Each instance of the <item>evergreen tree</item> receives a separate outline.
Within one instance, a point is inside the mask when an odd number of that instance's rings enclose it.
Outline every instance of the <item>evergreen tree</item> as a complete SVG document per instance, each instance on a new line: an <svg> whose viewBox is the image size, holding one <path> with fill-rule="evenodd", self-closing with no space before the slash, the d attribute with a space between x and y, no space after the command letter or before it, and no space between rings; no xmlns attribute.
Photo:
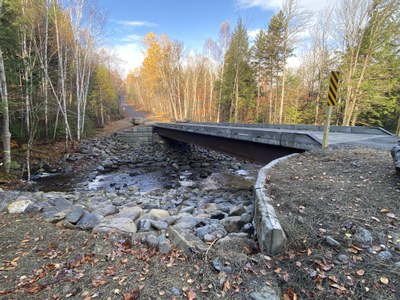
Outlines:
<svg viewBox="0 0 400 300"><path fill-rule="evenodd" d="M223 120L228 120L236 123L240 120L244 120L248 117L245 113L250 113L242 108L251 108L254 106L255 84L252 69L250 65L250 61L251 53L249 48L249 44L247 30L240 18L232 35L231 42L226 54L225 59L226 73L224 77L223 83L222 116Z"/></svg>

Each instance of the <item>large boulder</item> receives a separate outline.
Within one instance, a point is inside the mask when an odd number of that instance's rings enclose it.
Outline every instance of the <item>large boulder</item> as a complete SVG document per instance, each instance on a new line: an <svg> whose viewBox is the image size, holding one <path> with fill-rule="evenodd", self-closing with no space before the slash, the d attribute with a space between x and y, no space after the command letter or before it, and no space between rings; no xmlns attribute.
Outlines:
<svg viewBox="0 0 400 300"><path fill-rule="evenodd" d="M135 233L137 232L137 228L134 222L131 218L123 217L116 218L112 217L108 217L104 219L103 219L98 225L94 227L93 232L110 232L115 231L122 234L126 234L130 235Z"/></svg>
<svg viewBox="0 0 400 300"><path fill-rule="evenodd" d="M398 172L400 172L400 139L397 144L391 150L391 155L393 159L395 167Z"/></svg>

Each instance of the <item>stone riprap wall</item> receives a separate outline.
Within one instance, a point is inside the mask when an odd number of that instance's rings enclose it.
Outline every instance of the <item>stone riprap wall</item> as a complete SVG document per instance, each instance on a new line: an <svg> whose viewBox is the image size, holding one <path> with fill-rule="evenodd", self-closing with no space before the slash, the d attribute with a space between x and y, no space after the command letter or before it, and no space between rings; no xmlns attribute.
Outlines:
<svg viewBox="0 0 400 300"><path fill-rule="evenodd" d="M89 178L126 168L130 169L134 177L137 171L159 167L177 183L175 187L170 189L163 188L143 193L133 186L115 188L113 191L92 191L44 192L0 191L0 211L12 213L38 212L47 220L65 228L87 230L95 232L115 232L143 242L163 253L169 253L173 244L189 251L206 251L208 247L206 243L216 241L214 247L226 247L230 245L250 247L254 242L251 238L254 231L252 223L253 215L253 182L248 182L244 185L245 180L240 179L233 185L222 180L225 175L234 176L235 171L242 167L242 162L231 157L201 148L179 144L159 144L136 147L113 138L106 138L83 142L79 151L64 158L64 169L78 174L88 172ZM78 168L84 166L88 169L84 172Z"/></svg>
<svg viewBox="0 0 400 300"><path fill-rule="evenodd" d="M398 172L400 172L400 139L397 144L391 150L391 155L393 159L395 167Z"/></svg>

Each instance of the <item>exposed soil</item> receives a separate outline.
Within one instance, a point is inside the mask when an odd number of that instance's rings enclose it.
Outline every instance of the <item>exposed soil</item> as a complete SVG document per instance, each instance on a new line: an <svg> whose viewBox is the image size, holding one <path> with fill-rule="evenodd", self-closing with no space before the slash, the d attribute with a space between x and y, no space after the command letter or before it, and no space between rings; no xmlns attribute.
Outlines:
<svg viewBox="0 0 400 300"><path fill-rule="evenodd" d="M400 229L399 225L400 211L400 174L396 174L389 152L365 149L338 149L306 153L296 156L280 164L274 169L267 185L280 219L288 237L289 242L285 254L278 258L281 262L281 268L277 274L286 274L281 283L282 290L292 290L302 298L333 299L400 299ZM364 245L356 242L354 238L357 228L366 228L372 235L374 240ZM325 240L328 235L341 244L336 247L329 246ZM386 254L391 257L385 259Z"/></svg>
<svg viewBox="0 0 400 300"><path fill-rule="evenodd" d="M0 299L9 299L149 299L216 299L223 297L230 299L246 299L248 294L258 286L268 283L262 256L249 255L240 252L256 252L250 244L245 247L233 247L231 251L222 251L217 254L211 245L208 254L185 254L177 250L168 255L161 254L138 243L132 244L118 236L97 235L82 231L59 229L54 225L46 222L36 215L16 215L2 214L0 218L0 244L2 250L0 254ZM218 256L224 266L229 267L229 272L218 272L211 263Z"/></svg>
<svg viewBox="0 0 400 300"><path fill-rule="evenodd" d="M288 244L282 255L273 257L258 253L257 243L229 244L219 248L213 242L206 253L184 253L176 249L170 254L164 255L144 245L116 235L97 235L82 231L64 229L46 222L37 214L12 215L4 213L0 215L0 299L221 299L250 299L250 293L266 286L279 286L284 299L400 299L400 237L399 219L400 215L400 176L396 174L390 156L387 152L362 149L337 149L324 152L311 152L300 155L278 165L268 179L268 188L289 240ZM353 237L357 229L363 227L372 233L373 241L364 247L354 242ZM104 135L130 126L128 117L104 129ZM341 246L334 247L326 244L327 235L336 240ZM380 253L390 251L391 257L387 259L379 258ZM16 188L15 183L11 182L0 187ZM55 146L62 149L62 144Z"/></svg>

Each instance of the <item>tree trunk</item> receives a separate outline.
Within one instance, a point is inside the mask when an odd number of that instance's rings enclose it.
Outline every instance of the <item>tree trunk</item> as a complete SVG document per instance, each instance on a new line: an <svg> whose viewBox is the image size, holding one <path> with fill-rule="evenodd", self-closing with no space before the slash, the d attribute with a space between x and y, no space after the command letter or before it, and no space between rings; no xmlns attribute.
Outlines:
<svg viewBox="0 0 400 300"><path fill-rule="evenodd" d="M3 120L3 129L2 133L3 149L3 154L4 168L6 173L10 173L11 157L11 134L9 130L9 115L8 100L8 96L6 78L3 59L2 51L0 48L0 94L2 102ZM1 6L2 2L0 1L0 12L1 10Z"/></svg>
<svg viewBox="0 0 400 300"><path fill-rule="evenodd" d="M396 132L396 136L400 137L400 116L399 114L397 125Z"/></svg>
<svg viewBox="0 0 400 300"><path fill-rule="evenodd" d="M44 100L45 108L44 106L45 114L45 137L46 143L48 140L48 133L49 135L48 128L48 78L46 75L48 72L48 41L49 19L49 10L50 0L46 0L45 7L46 7L45 26L45 31L44 52L44 67L45 71L44 82Z"/></svg>
<svg viewBox="0 0 400 300"><path fill-rule="evenodd" d="M282 75L281 92L280 106L279 111L279 124L282 124L283 120L283 111L284 103L285 91L286 73L286 67L285 65L283 66ZM287 64L286 63L286 57L284 60L284 64Z"/></svg>

